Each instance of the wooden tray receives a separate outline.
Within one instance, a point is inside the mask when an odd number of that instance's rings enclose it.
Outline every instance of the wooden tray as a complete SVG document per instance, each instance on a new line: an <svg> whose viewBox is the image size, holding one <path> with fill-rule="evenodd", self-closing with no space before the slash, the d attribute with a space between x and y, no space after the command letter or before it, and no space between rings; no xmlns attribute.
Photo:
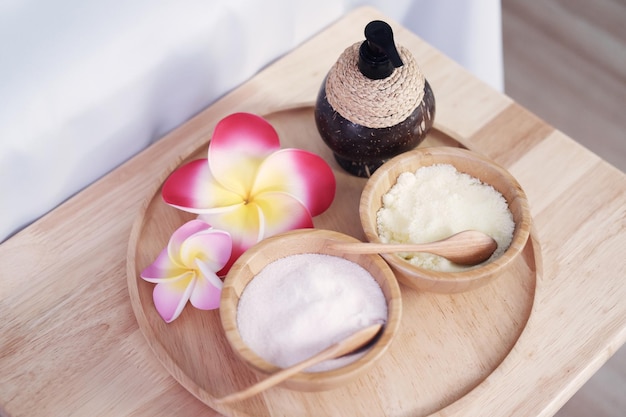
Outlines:
<svg viewBox="0 0 626 417"><path fill-rule="evenodd" d="M152 300L153 285L142 280L138 273L154 260L175 229L194 216L169 207L161 199L159 187L172 170L157 179L131 234L128 253L128 285L132 306L140 328L157 357L180 384L207 405L228 416L325 416L336 415L367 416L426 416L444 408L463 397L487 378L507 356L523 331L532 309L537 279L542 272L540 247L533 230L521 258L498 280L474 291L452 295L424 293L402 286L403 314L400 330L389 351L370 372L356 382L338 389L317 393L302 393L278 387L243 402L220 406L214 405L214 399L250 385L258 379L232 352L224 336L217 311L199 311L188 305L179 318L170 324L164 323L155 310ZM339 168L315 128L312 106L305 106L276 112L265 116L278 131L283 147L297 147L315 152L327 160L334 170L337 181L336 198L328 211L314 219L316 227L335 230L364 239L358 216L359 197L366 180L348 175ZM454 138L436 126L420 146L463 146L461 138ZM207 146L202 146L187 159L206 157Z"/></svg>

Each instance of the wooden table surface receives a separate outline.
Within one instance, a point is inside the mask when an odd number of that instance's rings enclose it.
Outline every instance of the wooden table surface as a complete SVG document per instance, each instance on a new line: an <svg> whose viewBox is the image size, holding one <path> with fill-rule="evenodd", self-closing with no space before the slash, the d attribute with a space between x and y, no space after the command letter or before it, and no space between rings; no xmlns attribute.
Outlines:
<svg viewBox="0 0 626 417"><path fill-rule="evenodd" d="M543 258L543 275L537 280L533 307L525 329L509 355L480 385L436 414L450 416L546 416L554 414L574 393L626 340L626 175L506 97L482 83L446 57L372 8L361 8L353 12L289 54L161 140L0 246L0 412L13 416L201 416L219 415L181 387L156 359L140 331L129 300L126 275L126 257L131 227L158 179L209 140L216 122L236 110L263 114L314 101L323 77L345 47L361 39L365 23L378 18L392 23L397 41L411 50L433 88L437 101L436 124L474 150L502 164L516 177L528 195ZM405 415L420 415L407 409Z"/></svg>

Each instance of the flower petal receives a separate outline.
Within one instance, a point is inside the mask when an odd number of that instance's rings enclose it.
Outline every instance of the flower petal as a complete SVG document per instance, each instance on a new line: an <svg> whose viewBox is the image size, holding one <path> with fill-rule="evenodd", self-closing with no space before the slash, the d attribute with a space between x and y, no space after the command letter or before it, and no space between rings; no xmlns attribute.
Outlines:
<svg viewBox="0 0 626 417"><path fill-rule="evenodd" d="M210 230L211 226L207 223L200 220L192 220L187 222L174 231L169 240L167 248L169 259L177 264L180 268L189 268L188 263L185 263L181 256L181 252L185 241L191 236L202 231Z"/></svg>
<svg viewBox="0 0 626 417"><path fill-rule="evenodd" d="M332 170L328 164L319 156L310 152L298 149L282 149L267 157L259 169L251 195L255 196L261 193L269 191L280 191L288 193L301 202L309 211L312 216L320 214L328 208L334 199L336 187L336 181Z"/></svg>
<svg viewBox="0 0 626 417"><path fill-rule="evenodd" d="M227 232L221 230L211 229L194 234L185 240L181 247L180 256L183 263L189 268L197 268L197 261L201 261L204 266L212 273L219 271L227 262L231 255L232 249L232 240L230 236ZM197 222L205 223L198 220L194 220Z"/></svg>
<svg viewBox="0 0 626 417"><path fill-rule="evenodd" d="M219 308L222 285L221 280L216 276L214 272L210 272L210 274L199 276L190 297L190 301L193 306L199 309L208 310Z"/></svg>
<svg viewBox="0 0 626 417"><path fill-rule="evenodd" d="M265 192L255 197L253 201L233 211L220 213L214 212L202 214L198 217L204 221L209 222L217 228L228 231L232 239L232 249L231 258L224 268L217 273L221 276L225 274L237 258L250 247L267 237L293 229L313 227L312 217L307 209L299 201L289 194L282 192Z"/></svg>
<svg viewBox="0 0 626 417"><path fill-rule="evenodd" d="M261 214L261 229L262 235L259 240L280 233L295 229L305 228L309 228L313 227L313 223L312 218L307 208L298 200L288 193L280 192L265 192L255 197L254 203L259 207Z"/></svg>
<svg viewBox="0 0 626 417"><path fill-rule="evenodd" d="M158 312L165 322L169 323L176 319L181 313L190 297L194 289L197 278L178 280L173 282L161 283L156 285L153 291L153 301Z"/></svg>
<svg viewBox="0 0 626 417"><path fill-rule="evenodd" d="M239 207L235 210L224 212L217 212L203 213L198 217L204 221L211 222L215 228L227 231L231 236L234 247L236 242L248 242L248 247L258 242L260 238L260 219L259 210L257 206L253 204L247 204Z"/></svg>
<svg viewBox="0 0 626 417"><path fill-rule="evenodd" d="M162 250L153 263L144 269L140 274L141 278L149 282L156 283L168 280L175 280L189 271L187 269L182 267L170 259L167 248Z"/></svg>
<svg viewBox="0 0 626 417"><path fill-rule="evenodd" d="M237 258L246 250L253 245L260 241L263 235L260 210L257 204L246 204L238 207L237 209L223 212L210 212L201 214L199 218L212 224L215 228L228 231L232 240L232 249L231 256L229 260L222 270L217 273L221 276L224 275Z"/></svg>
<svg viewBox="0 0 626 417"><path fill-rule="evenodd" d="M163 185L162 192L162 198L166 203L182 210L194 213L199 213L203 209L228 206L236 204L241 204L243 200L242 194L237 194L221 186L213 177L209 168L208 159L198 159L181 166L174 171L166 180Z"/></svg>
<svg viewBox="0 0 626 417"><path fill-rule="evenodd" d="M256 115L248 113L234 113L222 119L216 126L208 150L208 157L210 169L215 179L225 188L241 196L246 199L252 187L259 166L266 157L280 148L280 142L277 133L271 124L264 119Z"/></svg>

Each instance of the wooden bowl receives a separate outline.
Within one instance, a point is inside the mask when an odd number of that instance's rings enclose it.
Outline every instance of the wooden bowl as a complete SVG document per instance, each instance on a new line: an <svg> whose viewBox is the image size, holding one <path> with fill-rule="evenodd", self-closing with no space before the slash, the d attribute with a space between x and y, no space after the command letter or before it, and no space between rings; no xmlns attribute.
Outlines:
<svg viewBox="0 0 626 417"><path fill-rule="evenodd" d="M326 248L328 239L347 241L358 241L352 237L335 231L315 229L302 229L293 231L267 238L245 252L235 263L225 278L220 305L220 316L227 339L235 353L256 373L266 376L271 373L276 372L279 368L262 359L245 344L238 330L237 321L238 302L247 284L268 264L282 257L304 253L316 253L340 256L358 264L370 272L381 288L387 302L388 316L382 332L374 344L357 360L339 368L321 372L301 372L283 382L280 386L301 391L320 391L334 388L345 384L357 378L374 365L387 349L399 327L402 307L400 290L394 274L382 257L378 255L340 255L332 252Z"/></svg>
<svg viewBox="0 0 626 417"><path fill-rule="evenodd" d="M503 195L507 202L515 224L515 228L510 246L500 257L469 270L449 272L431 270L414 265L395 254L386 254L382 255L392 268L401 283L415 289L441 293L454 293L471 290L486 284L497 276L510 265L515 258L519 256L529 237L531 225L531 217L526 195L514 177L502 167L482 156L465 149L450 147L432 147L414 150L395 157L384 164L368 180L361 195L359 211L361 223L367 239L372 242L380 242L377 229L377 213L381 207L383 195L395 184L399 175L404 172L414 172L421 167L437 164L451 164L460 172L466 173L492 186Z"/></svg>

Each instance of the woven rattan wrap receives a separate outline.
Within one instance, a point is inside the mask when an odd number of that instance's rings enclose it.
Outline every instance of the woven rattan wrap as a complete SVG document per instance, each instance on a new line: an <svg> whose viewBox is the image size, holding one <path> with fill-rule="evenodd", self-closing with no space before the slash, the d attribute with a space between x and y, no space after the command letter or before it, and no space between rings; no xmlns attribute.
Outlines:
<svg viewBox="0 0 626 417"><path fill-rule="evenodd" d="M344 51L330 71L327 78L325 87L328 103L344 118L354 123L371 128L381 128L393 126L405 120L416 108L420 103L423 97L425 79L412 55L406 48L399 45L398 49L404 65L395 69L389 77L378 80L372 80L363 75L358 68L360 42L349 47Z"/></svg>

